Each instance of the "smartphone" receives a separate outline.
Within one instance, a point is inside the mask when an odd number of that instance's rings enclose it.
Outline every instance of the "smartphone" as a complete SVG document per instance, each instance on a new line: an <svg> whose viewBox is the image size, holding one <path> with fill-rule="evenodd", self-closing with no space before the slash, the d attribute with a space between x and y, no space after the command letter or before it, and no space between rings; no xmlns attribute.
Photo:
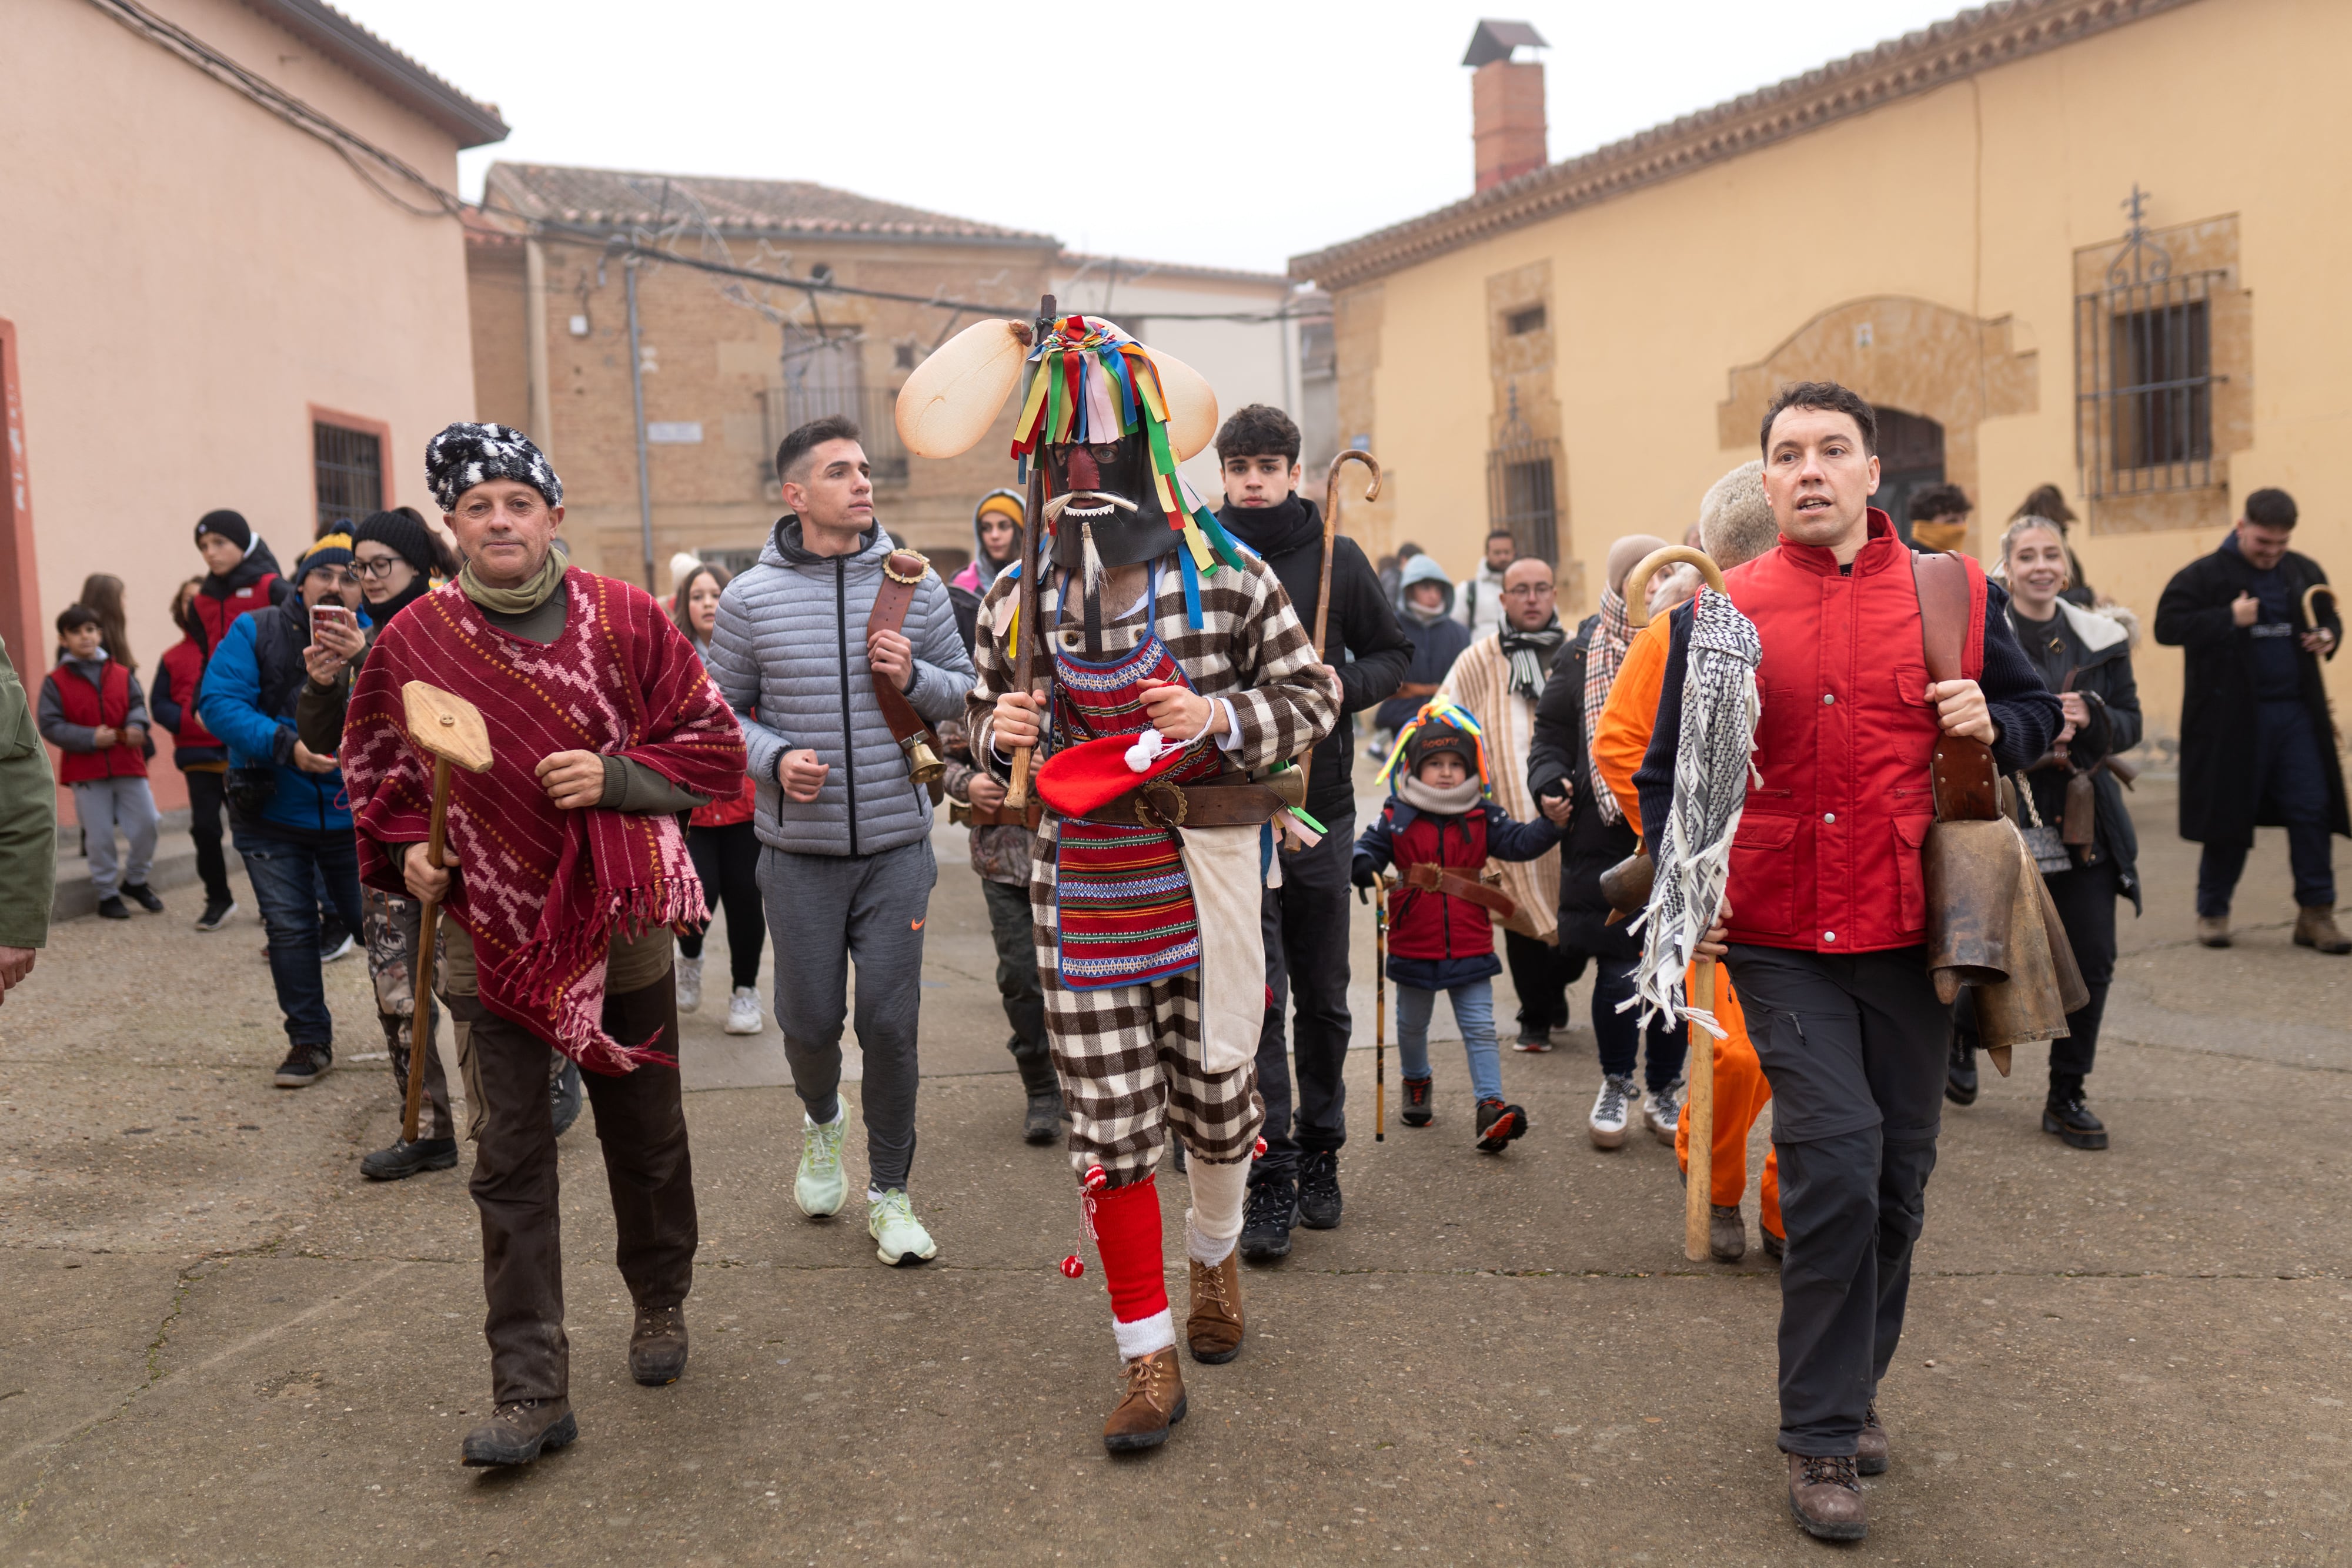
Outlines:
<svg viewBox="0 0 2352 1568"><path fill-rule="evenodd" d="M320 625L330 624L356 629L356 619L352 611L339 603L322 602L312 607L310 612L310 623L314 643Z"/></svg>

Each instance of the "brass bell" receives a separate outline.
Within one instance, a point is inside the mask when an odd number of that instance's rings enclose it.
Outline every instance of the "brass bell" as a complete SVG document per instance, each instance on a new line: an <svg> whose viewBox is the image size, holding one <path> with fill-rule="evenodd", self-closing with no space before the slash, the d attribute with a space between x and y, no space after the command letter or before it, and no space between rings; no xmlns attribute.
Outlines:
<svg viewBox="0 0 2352 1568"><path fill-rule="evenodd" d="M940 779L944 773L944 764L931 748L926 737L918 734L902 744L908 760L910 779L917 784L929 785Z"/></svg>

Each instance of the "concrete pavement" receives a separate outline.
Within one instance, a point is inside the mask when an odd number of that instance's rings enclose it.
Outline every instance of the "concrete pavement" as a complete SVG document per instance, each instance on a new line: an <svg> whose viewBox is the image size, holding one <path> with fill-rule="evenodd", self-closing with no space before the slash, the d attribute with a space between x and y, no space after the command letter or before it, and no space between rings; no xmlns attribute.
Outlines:
<svg viewBox="0 0 2352 1568"><path fill-rule="evenodd" d="M979 889L945 827L925 974L874 980L927 987L917 1202L943 1250L927 1269L884 1270L856 1220L811 1225L789 1202L799 1117L775 1035L721 1036L719 976L684 1041L704 1238L688 1377L669 1389L638 1389L621 1365L628 1326L590 1116L562 1147L578 1445L511 1475L462 1470L457 1443L487 1402L477 1232L459 1170L379 1187L357 1180L356 1158L391 1135L395 1110L371 1008L359 959L329 969L342 1061L312 1090L268 1087L283 1042L254 925L199 936L186 893L165 916L59 927L31 983L0 1009L0 1285L18 1305L0 1336L0 1554L18 1563L1312 1561L1806 1562L1824 1552L1789 1523L1773 1437L1773 1270L1685 1263L1672 1152L1645 1137L1602 1155L1581 1134L1598 1072L1581 1024L1551 1056L1506 1055L1506 1082L1535 1129L1500 1160L1473 1155L1459 1052L1438 1050L1439 1124L1371 1142L1371 1052L1354 1053L1345 1227L1299 1235L1287 1264L1244 1275L1253 1340L1228 1367L1186 1367L1192 1416L1159 1455L1113 1464L1097 1441L1117 1373L1097 1270L1069 1282L1053 1266L1078 1244L1078 1209L1062 1154L1024 1146ZM2093 1096L2116 1146L2082 1155L2039 1133L2040 1054L1948 1119L1905 1343L1884 1396L1896 1461L1871 1488L1874 1562L2333 1563L2352 1538L2352 1158L2345 1155L2352 962L2291 949L2283 849L2265 832L2240 900L2241 945L2210 953L2189 942L2191 853L2171 837L2169 794L2142 787L2149 915L2131 922ZM1359 924L1360 1040L1370 1040L1370 919ZM1162 1175L1173 1259L1184 1182Z"/></svg>

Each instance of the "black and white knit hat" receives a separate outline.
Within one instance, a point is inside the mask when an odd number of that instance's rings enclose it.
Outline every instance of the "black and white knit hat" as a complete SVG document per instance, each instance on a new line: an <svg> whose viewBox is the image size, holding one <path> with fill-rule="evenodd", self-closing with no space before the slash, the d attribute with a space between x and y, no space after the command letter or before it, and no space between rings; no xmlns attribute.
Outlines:
<svg viewBox="0 0 2352 1568"><path fill-rule="evenodd" d="M428 443L425 458L428 483L443 513L455 513L458 498L470 487L493 479L508 479L528 484L539 491L551 507L562 504L562 484L545 456L523 433L500 424L458 422L449 425Z"/></svg>

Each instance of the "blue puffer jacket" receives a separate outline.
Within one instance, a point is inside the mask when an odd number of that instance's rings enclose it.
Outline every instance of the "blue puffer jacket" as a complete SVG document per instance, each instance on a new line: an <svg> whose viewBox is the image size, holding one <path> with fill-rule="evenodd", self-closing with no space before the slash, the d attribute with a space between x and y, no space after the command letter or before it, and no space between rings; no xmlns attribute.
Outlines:
<svg viewBox="0 0 2352 1568"><path fill-rule="evenodd" d="M215 649L203 680L198 711L205 728L227 743L231 769L271 768L275 787L260 815L263 827L314 833L352 831L352 820L340 769L323 774L306 773L294 764L294 706L307 674L301 654L309 641L307 611L299 597L236 619Z"/></svg>
<svg viewBox="0 0 2352 1568"><path fill-rule="evenodd" d="M798 517L787 516L777 523L758 563L732 580L722 594L706 663L721 693L740 718L757 792L756 831L761 842L791 852L835 855L872 854L927 837L933 812L927 789L910 782L908 765L882 715L866 655L866 628L893 542L877 524L856 554L821 557L804 549ZM945 587L929 572L914 593L901 629L914 651L916 679L906 694L912 707L930 725L961 716L975 674ZM778 759L786 750L809 748L829 768L816 801L804 804L786 799L776 781Z"/></svg>

